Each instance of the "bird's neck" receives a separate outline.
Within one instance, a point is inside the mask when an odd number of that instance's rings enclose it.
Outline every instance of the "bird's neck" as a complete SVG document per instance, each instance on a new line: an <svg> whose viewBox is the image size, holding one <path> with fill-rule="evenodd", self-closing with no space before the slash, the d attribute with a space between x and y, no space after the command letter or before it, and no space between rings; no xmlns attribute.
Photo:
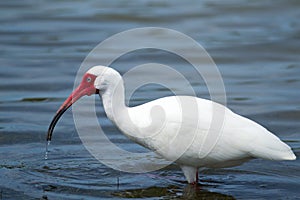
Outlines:
<svg viewBox="0 0 300 200"><path fill-rule="evenodd" d="M120 81L119 84L116 85L112 87L107 88L107 90L102 94L101 95L105 112L108 118L116 124L122 120L123 113L125 113L126 112L128 108L125 104L125 94L123 82L124 81Z"/></svg>

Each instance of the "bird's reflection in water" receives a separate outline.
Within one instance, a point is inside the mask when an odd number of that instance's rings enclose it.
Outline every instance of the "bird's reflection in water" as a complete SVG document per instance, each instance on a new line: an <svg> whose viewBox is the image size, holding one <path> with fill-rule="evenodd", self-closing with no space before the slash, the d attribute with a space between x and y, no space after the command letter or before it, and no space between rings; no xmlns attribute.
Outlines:
<svg viewBox="0 0 300 200"><path fill-rule="evenodd" d="M235 199L233 196L225 194L214 192L209 191L201 188L201 186L190 185L189 183L183 190L183 195L179 198L182 199L224 199L231 200Z"/></svg>
<svg viewBox="0 0 300 200"><path fill-rule="evenodd" d="M178 186L172 185L170 185L166 187L159 187L155 186L146 188L138 189L133 189L120 191L113 193L113 195L118 197L125 198L155 198L180 199L191 199L195 200L200 199L229 199L227 200L235 199L234 197L226 194L223 194L215 192L211 192L207 190L201 188L201 185L198 186L194 185L189 185L189 184L184 187L183 188Z"/></svg>

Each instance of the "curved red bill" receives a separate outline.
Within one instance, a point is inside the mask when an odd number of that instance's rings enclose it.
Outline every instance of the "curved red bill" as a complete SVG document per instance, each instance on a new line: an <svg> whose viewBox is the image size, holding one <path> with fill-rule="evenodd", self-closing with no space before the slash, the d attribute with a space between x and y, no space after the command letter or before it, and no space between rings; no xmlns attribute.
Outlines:
<svg viewBox="0 0 300 200"><path fill-rule="evenodd" d="M51 141L52 136L55 126L60 118L69 107L79 99L83 96L87 95L89 96L93 94L95 94L99 92L94 86L94 82L97 77L95 75L89 74L85 74L81 83L71 94L65 101L61 106L56 113L56 114L52 120L48 129L47 140L47 141Z"/></svg>

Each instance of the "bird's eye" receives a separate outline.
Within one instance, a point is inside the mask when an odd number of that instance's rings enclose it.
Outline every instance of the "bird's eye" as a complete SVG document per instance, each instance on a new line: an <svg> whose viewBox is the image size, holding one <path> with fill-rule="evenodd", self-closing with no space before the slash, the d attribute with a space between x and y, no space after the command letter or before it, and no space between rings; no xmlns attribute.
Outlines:
<svg viewBox="0 0 300 200"><path fill-rule="evenodd" d="M91 82L92 78L91 80L91 77L87 77L86 81L89 82Z"/></svg>

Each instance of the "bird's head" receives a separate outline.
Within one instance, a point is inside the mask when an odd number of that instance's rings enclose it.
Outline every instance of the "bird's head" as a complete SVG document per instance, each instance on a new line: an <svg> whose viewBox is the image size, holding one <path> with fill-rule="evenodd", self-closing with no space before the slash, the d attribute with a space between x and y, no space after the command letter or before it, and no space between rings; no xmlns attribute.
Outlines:
<svg viewBox="0 0 300 200"><path fill-rule="evenodd" d="M87 95L88 96L92 95L93 94L103 93L107 90L108 86L113 85L116 79L120 79L121 76L120 76L118 72L111 68L103 66L95 66L88 70L84 75L80 84L79 85L64 102L60 107L56 113L49 127L47 137L47 141L50 141L52 136L53 131L56 124L65 111L74 103L82 97Z"/></svg>

